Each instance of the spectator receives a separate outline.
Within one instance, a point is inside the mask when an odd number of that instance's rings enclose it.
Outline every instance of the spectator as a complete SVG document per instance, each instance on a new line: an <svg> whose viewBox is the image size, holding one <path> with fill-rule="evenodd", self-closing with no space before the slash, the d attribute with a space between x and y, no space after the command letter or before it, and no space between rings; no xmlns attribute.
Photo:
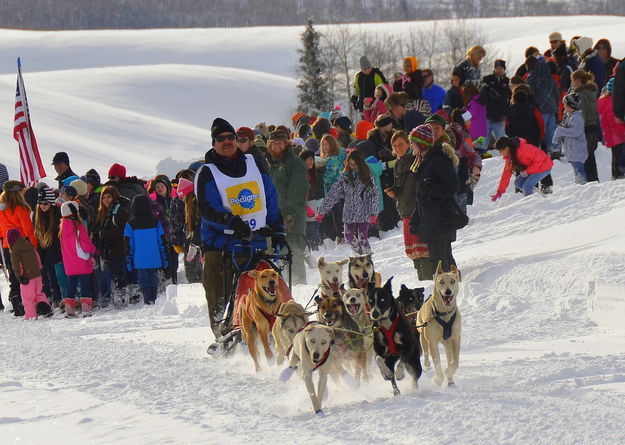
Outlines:
<svg viewBox="0 0 625 445"><path fill-rule="evenodd" d="M47 187L43 187L39 190L38 203L35 212L34 232L38 242L38 251L42 264L42 273L43 291L48 297L53 305L57 306L62 300L62 295L66 294L66 286L67 280L62 262L61 249L59 236L60 220L61 218L60 209L55 203L55 196L53 190Z"/></svg>
<svg viewBox="0 0 625 445"><path fill-rule="evenodd" d="M625 60L623 58L615 68L613 98L613 107L616 123L625 123Z"/></svg>
<svg viewBox="0 0 625 445"><path fill-rule="evenodd" d="M145 182L139 179L135 176L131 177L126 177L126 167L115 162L110 168L108 172L108 182L104 185L111 185L117 188L121 196L123 196L131 202L136 195L142 194L146 194Z"/></svg>
<svg viewBox="0 0 625 445"><path fill-rule="evenodd" d="M605 70L605 63L599 56L598 51L592 47L593 43L593 39L589 37L581 37L572 40L571 45L575 50L577 54L579 62L579 69L580 69L593 74L595 83L597 87L596 95L598 97L603 87L607 81L607 74Z"/></svg>
<svg viewBox="0 0 625 445"><path fill-rule="evenodd" d="M288 139L286 134L277 131L270 134L268 141L268 147L270 168L269 173L277 191L279 207L282 213L286 230L286 239L293 251L292 284L306 284L306 273L304 265L304 261L306 226L306 204L309 187L307 179L307 171L303 161L293 153L292 149L288 144Z"/></svg>
<svg viewBox="0 0 625 445"><path fill-rule="evenodd" d="M432 69L425 69L421 71L424 83L422 91L423 98L429 102L431 113L434 113L442 108L446 92L443 87L434 83L434 75Z"/></svg>
<svg viewBox="0 0 625 445"><path fill-rule="evenodd" d="M451 82L452 86L447 90L445 95L443 104L443 108L449 113L455 109L464 107L464 103L462 99L461 72L459 68L454 68L452 73Z"/></svg>
<svg viewBox="0 0 625 445"><path fill-rule="evenodd" d="M487 122L486 135L487 143L489 143L491 136L496 140L505 135L504 120L504 114L509 105L511 94L509 86L509 80L506 75L506 63L502 60L496 60L494 66L494 73L483 78L483 86L480 95L485 101Z"/></svg>
<svg viewBox="0 0 625 445"><path fill-rule="evenodd" d="M68 154L65 152L58 152L53 156L52 164L57 174L56 180L58 181L58 189L63 185L63 181L68 178L73 176L77 176L70 167L70 162Z"/></svg>
<svg viewBox="0 0 625 445"><path fill-rule="evenodd" d="M556 129L553 138L561 145L567 161L572 166L576 183L583 184L587 183L584 167L584 163L588 155L586 139L584 129L584 119L580 110L581 104L581 97L576 93L568 94L564 99L565 113L563 121Z"/></svg>
<svg viewBox="0 0 625 445"><path fill-rule="evenodd" d="M346 116L340 116L333 121L334 128L337 134L337 141L341 147L348 147L351 141L352 123L350 119Z"/></svg>
<svg viewBox="0 0 625 445"><path fill-rule="evenodd" d="M237 146L243 153L252 155L262 171L267 172L269 171L269 166L266 157L255 144L254 140L255 136L253 130L248 127L241 127L236 131L237 139Z"/></svg>
<svg viewBox="0 0 625 445"><path fill-rule="evenodd" d="M374 93L375 97L373 98L366 98L364 104L364 111L363 116L366 121L373 123L379 115L387 114L387 109L384 103L387 97L392 94L392 87L388 84L377 85Z"/></svg>
<svg viewBox="0 0 625 445"><path fill-rule="evenodd" d="M606 85L606 93L601 96L598 101L598 110L605 146L611 148L612 156L612 179L620 179L625 177L625 123L621 122L617 122L613 109L613 97L615 78L611 78Z"/></svg>
<svg viewBox="0 0 625 445"><path fill-rule="evenodd" d="M556 121L556 116L558 111L559 93L556 83L551 73L549 68L545 62L531 56L526 59L526 66L528 71L527 82L532 89L533 95L537 103L537 107L542 116L545 128L545 145L549 154L553 151L552 147L553 133L555 129Z"/></svg>
<svg viewBox="0 0 625 445"><path fill-rule="evenodd" d="M612 57L612 49L610 41L607 39L601 39L597 41L593 49L596 50L598 56L604 64L606 79L609 79L612 75L614 68L619 61L616 58Z"/></svg>
<svg viewBox="0 0 625 445"><path fill-rule="evenodd" d="M595 157L595 152L597 148L599 139L599 125L597 111L597 91L598 87L594 82L594 77L592 73L579 69L572 74L572 86L575 93L578 93L581 98L581 108L584 119L585 131L588 152L588 156L584 165L586 177L589 182L594 181L599 182Z"/></svg>
<svg viewBox="0 0 625 445"><path fill-rule="evenodd" d="M423 98L422 91L424 84L421 70L418 69L419 63L416 57L409 56L403 59L403 73L398 80L394 81L393 86L393 92L404 92L409 95L409 100L413 102Z"/></svg>
<svg viewBox="0 0 625 445"><path fill-rule="evenodd" d="M414 128L425 121L425 116L417 110L407 110L407 107L410 101L409 95L404 92L391 94L385 101L385 105L393 121L393 127L396 129L405 130L408 128Z"/></svg>
<svg viewBox="0 0 625 445"><path fill-rule="evenodd" d="M468 49L466 53L466 59L460 63L455 68L457 69L460 76L460 85L466 85L472 83L476 85L479 89L482 76L480 65L481 61L486 55L486 51L482 46L476 45Z"/></svg>
<svg viewBox="0 0 625 445"><path fill-rule="evenodd" d="M382 73L378 68L373 68L367 56L362 56L360 59L360 65L361 71L356 76L353 85L356 93L350 98L355 109L363 112L364 98L373 97L375 88L379 85L387 83L386 79Z"/></svg>

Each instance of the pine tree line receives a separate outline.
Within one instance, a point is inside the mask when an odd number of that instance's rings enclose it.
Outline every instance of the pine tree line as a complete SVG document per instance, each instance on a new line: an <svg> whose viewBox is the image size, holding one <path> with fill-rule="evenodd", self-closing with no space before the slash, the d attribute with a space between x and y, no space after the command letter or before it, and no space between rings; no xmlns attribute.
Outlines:
<svg viewBox="0 0 625 445"><path fill-rule="evenodd" d="M438 0L434 3L430 0L317 0L313 2L300 0L2 0L2 12L0 16L0 27L22 29L128 29L174 27L225 27L271 25L301 25L302 17L315 16L315 23L352 23L378 21L424 20L428 19L546 15L597 14L625 15L625 0Z"/></svg>

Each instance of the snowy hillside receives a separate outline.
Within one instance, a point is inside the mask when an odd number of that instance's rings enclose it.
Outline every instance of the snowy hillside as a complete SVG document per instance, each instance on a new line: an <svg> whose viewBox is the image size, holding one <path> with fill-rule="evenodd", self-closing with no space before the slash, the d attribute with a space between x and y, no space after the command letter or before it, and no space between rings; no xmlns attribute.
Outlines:
<svg viewBox="0 0 625 445"><path fill-rule="evenodd" d="M276 380L281 369L273 365L256 374L250 356L239 354L226 360L210 358L204 352L212 340L202 285L171 286L154 307L133 306L123 311L98 312L93 318L24 321L0 312L0 435L2 444L204 444L208 443L309 444L624 444L623 414L625 410L625 275L621 272L625 257L625 181L609 181L610 152L601 146L597 153L601 183L577 186L567 163L555 162L553 195L522 198L510 190L495 204L487 197L495 191L503 165L501 158L487 159L470 214L472 223L460 232L453 251L464 278L458 304L462 313L462 346L455 390L440 389L432 381L432 374L423 374L417 391L405 380L398 383L403 394L397 398L375 368L371 383L354 391L330 381L324 419L313 416L303 382L298 377L283 385ZM237 30L187 30L45 33L0 31L0 92L7 105L0 110L2 159L16 172L16 146L11 133L15 79L14 56L22 55L34 123L46 165L55 151L67 149L78 172L94 165L103 172L114 161L123 161L131 174L149 175L163 158L191 159L204 155L209 135L207 128L216 115L226 116L237 126L262 121L286 122L293 103L295 81L289 71L297 44L298 28L257 28ZM625 55L624 19L571 17L483 20L505 49L518 56L529 44L542 44L552 30L612 39L617 55ZM394 288L432 284L418 282L410 261L405 257L399 229L372 243L376 265L385 280L393 275ZM317 271L308 269L309 285L294 288L295 299L305 305L316 286ZM348 248L329 246L318 254L332 260L348 256ZM611 301L597 290L617 288ZM0 277L0 290L6 303L7 285ZM520 39L510 35L513 28L524 35Z"/></svg>

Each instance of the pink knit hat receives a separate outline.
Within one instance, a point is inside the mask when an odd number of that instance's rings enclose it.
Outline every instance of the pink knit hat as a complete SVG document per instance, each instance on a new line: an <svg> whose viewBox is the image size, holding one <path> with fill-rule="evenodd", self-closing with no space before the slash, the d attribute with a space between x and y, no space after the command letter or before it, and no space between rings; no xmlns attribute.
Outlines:
<svg viewBox="0 0 625 445"><path fill-rule="evenodd" d="M180 199L182 199L188 194L194 190L194 186L193 182L184 178L180 178L178 182L177 190L177 194Z"/></svg>

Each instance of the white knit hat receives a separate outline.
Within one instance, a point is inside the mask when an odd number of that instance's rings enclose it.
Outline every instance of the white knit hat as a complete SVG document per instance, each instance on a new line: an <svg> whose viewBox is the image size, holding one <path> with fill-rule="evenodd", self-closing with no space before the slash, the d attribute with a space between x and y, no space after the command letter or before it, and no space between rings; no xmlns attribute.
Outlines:
<svg viewBox="0 0 625 445"><path fill-rule="evenodd" d="M77 202L73 201L67 201L62 204L61 209L61 216L64 217L68 217L74 215L74 216L78 217L79 211L79 206Z"/></svg>

